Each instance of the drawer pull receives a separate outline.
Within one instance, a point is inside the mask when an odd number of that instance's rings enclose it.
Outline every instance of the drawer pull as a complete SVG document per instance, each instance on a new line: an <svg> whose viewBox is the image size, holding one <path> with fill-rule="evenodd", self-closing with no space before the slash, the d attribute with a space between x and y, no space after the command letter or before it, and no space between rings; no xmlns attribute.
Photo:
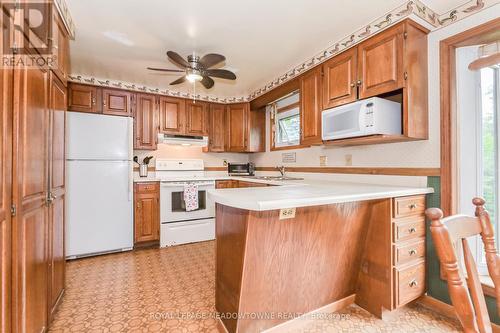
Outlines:
<svg viewBox="0 0 500 333"><path fill-rule="evenodd" d="M418 286L418 283L415 279L409 282L409 286L412 288Z"/></svg>
<svg viewBox="0 0 500 333"><path fill-rule="evenodd" d="M417 250L415 249L410 249L412 250L408 250L410 251L408 252L410 256L416 255L417 254Z"/></svg>
<svg viewBox="0 0 500 333"><path fill-rule="evenodd" d="M415 203L413 203L408 206L410 210L411 209L412 210L417 208L419 206Z"/></svg>
<svg viewBox="0 0 500 333"><path fill-rule="evenodd" d="M416 228L415 227L411 227L413 228L408 229L408 232L411 234L416 232Z"/></svg>

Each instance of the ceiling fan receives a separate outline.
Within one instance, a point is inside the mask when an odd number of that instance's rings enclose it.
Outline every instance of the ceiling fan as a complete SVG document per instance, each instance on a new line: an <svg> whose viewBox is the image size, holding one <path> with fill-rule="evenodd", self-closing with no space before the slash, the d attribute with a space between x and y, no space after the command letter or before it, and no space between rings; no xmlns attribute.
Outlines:
<svg viewBox="0 0 500 333"><path fill-rule="evenodd" d="M233 80L236 80L236 75L231 71L223 69L209 69L212 67L226 60L226 58L222 55L211 53L200 58L199 56L193 54L188 56L186 60L177 53L172 51L168 51L167 54L170 60L183 69L184 70L155 68L148 67L148 69L156 71L185 73L185 75L178 79L170 83L171 86L185 82L186 80L192 83L199 81L205 88L209 89L214 86L214 81L211 77Z"/></svg>

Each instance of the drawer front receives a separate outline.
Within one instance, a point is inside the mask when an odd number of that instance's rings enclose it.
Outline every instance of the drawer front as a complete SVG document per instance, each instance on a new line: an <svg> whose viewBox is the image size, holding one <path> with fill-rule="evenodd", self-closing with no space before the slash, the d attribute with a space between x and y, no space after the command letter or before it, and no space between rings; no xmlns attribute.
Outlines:
<svg viewBox="0 0 500 333"><path fill-rule="evenodd" d="M421 262L417 264L403 269L395 269L396 293L396 304L398 307L404 305L413 300L421 296L425 291L425 262Z"/></svg>
<svg viewBox="0 0 500 333"><path fill-rule="evenodd" d="M136 193L146 193L159 192L159 183L155 182L150 182L152 183L137 183L135 189Z"/></svg>
<svg viewBox="0 0 500 333"><path fill-rule="evenodd" d="M398 221L393 224L393 241L396 242L403 241L420 238L425 236L425 217L420 217L415 219Z"/></svg>
<svg viewBox="0 0 500 333"><path fill-rule="evenodd" d="M423 259L425 256L425 238L422 238L415 242L394 245L394 264L395 266L407 263L417 259Z"/></svg>
<svg viewBox="0 0 500 333"><path fill-rule="evenodd" d="M393 217L398 218L417 215L423 215L425 210L425 196L413 196L409 197L402 197L394 199L393 212Z"/></svg>

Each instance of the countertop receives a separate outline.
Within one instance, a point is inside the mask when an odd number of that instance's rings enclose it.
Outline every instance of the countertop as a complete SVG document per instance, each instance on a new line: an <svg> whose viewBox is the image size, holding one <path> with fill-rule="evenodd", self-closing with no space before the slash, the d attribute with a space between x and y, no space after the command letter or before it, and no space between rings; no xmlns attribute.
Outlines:
<svg viewBox="0 0 500 333"><path fill-rule="evenodd" d="M260 211L331 204L338 203L360 201L434 193L433 188L419 187L386 185L317 179L291 180L286 181L257 179L250 177L240 177L228 176L226 172L201 172L197 175L189 177L183 176L173 176L169 174L150 172L148 177L139 177L138 173L134 173L134 182L152 182L190 180L207 181L232 179L280 186L278 186L225 189L208 190L209 198L218 203L232 207L249 210Z"/></svg>
<svg viewBox="0 0 500 333"><path fill-rule="evenodd" d="M280 182L281 186L209 190L209 198L218 203L228 206L247 210L260 211L331 204L349 202L371 200L425 194L434 192L433 188L426 188L393 186L347 182L322 181L314 180L304 180L300 181L288 181Z"/></svg>

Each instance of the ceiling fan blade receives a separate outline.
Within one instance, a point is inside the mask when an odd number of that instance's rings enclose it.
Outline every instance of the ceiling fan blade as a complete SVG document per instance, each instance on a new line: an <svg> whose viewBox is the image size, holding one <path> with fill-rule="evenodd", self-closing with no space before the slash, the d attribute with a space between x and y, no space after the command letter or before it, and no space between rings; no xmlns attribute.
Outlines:
<svg viewBox="0 0 500 333"><path fill-rule="evenodd" d="M203 79L200 81L205 88L208 89L209 89L214 86L214 80L207 76L203 76Z"/></svg>
<svg viewBox="0 0 500 333"><path fill-rule="evenodd" d="M236 75L232 72L227 70L221 69L214 69L210 70L206 70L205 73L207 75L214 77L232 80L234 80L236 79Z"/></svg>
<svg viewBox="0 0 500 333"><path fill-rule="evenodd" d="M206 55L202 57L199 61L199 63L203 68L207 69L226 60L226 59L223 55L215 54L206 54Z"/></svg>
<svg viewBox="0 0 500 333"><path fill-rule="evenodd" d="M180 70L168 69L157 68L147 67L148 70L160 71L167 72L185 72L184 70Z"/></svg>
<svg viewBox="0 0 500 333"><path fill-rule="evenodd" d="M190 64L177 53L172 51L168 51L167 54L167 55L173 62L182 67L187 67L187 68L191 67Z"/></svg>
<svg viewBox="0 0 500 333"><path fill-rule="evenodd" d="M186 76L183 76L178 79L170 83L170 85L174 85L182 83L186 81Z"/></svg>

